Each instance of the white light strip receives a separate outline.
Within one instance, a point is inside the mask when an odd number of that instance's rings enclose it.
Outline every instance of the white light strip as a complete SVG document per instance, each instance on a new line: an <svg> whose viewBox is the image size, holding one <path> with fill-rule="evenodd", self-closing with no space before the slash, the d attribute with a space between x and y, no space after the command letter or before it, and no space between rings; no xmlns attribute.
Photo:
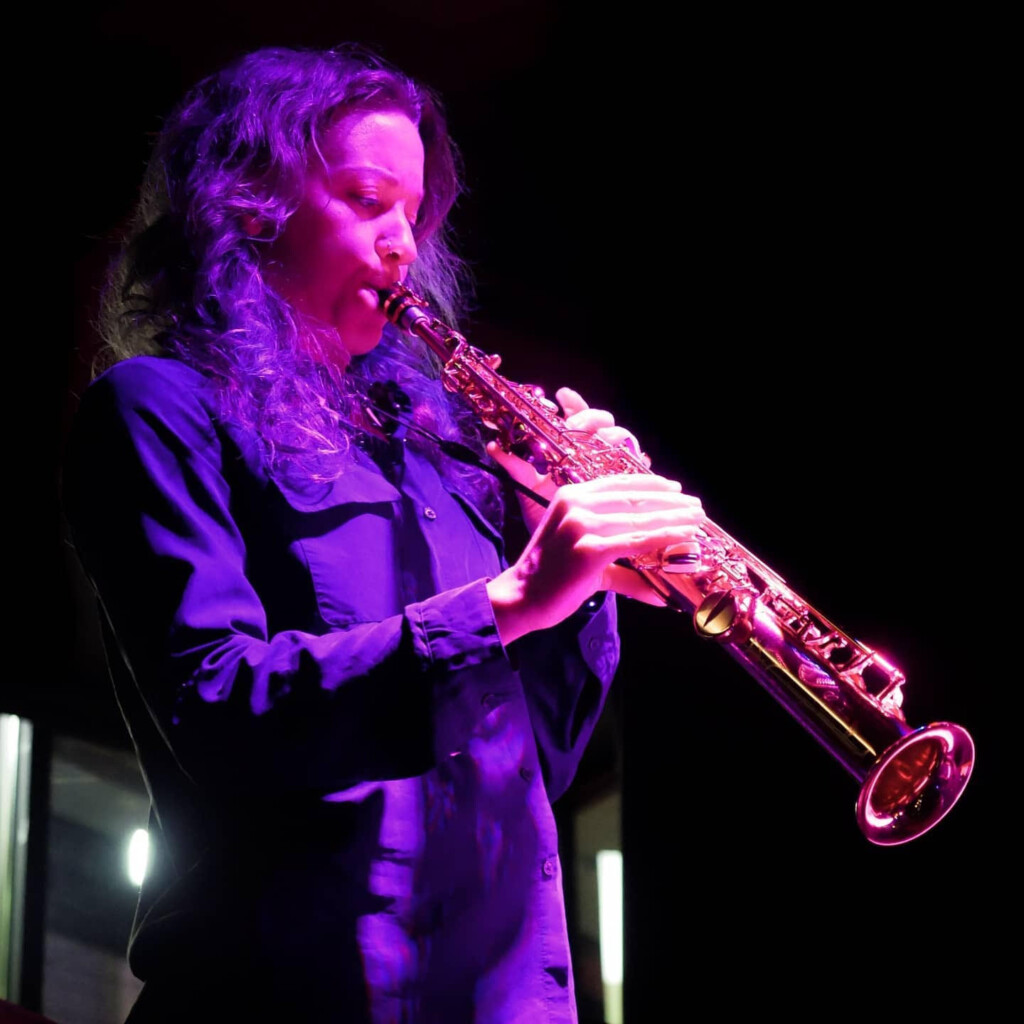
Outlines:
<svg viewBox="0 0 1024 1024"><path fill-rule="evenodd" d="M33 730L32 722L12 714L0 713L0 996L17 1001L21 991L25 892L26 883Z"/></svg>
<svg viewBox="0 0 1024 1024"><path fill-rule="evenodd" d="M605 1024L623 1024L623 873L621 852L617 850L603 850L596 853L598 900L600 961L603 986Z"/></svg>
<svg viewBox="0 0 1024 1024"><path fill-rule="evenodd" d="M602 850L597 853L597 870L600 958L602 979L605 984L621 985L623 980L623 871L621 850Z"/></svg>
<svg viewBox="0 0 1024 1024"><path fill-rule="evenodd" d="M128 849L127 866L129 878L134 885L141 886L145 877L148 862L149 846L149 837L146 829L136 829L131 837Z"/></svg>

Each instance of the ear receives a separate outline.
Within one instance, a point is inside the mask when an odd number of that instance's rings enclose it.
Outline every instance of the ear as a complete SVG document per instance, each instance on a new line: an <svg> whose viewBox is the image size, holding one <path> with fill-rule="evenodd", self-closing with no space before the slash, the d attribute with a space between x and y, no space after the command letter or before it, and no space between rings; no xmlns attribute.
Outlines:
<svg viewBox="0 0 1024 1024"><path fill-rule="evenodd" d="M250 237L257 237L263 233L265 225L262 219L251 214L241 214L241 223L244 231Z"/></svg>

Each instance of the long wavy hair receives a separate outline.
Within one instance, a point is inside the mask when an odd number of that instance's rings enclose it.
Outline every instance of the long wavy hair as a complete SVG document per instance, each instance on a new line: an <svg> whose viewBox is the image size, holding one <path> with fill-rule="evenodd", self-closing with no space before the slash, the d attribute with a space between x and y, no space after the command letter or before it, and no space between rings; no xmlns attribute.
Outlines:
<svg viewBox="0 0 1024 1024"><path fill-rule="evenodd" d="M344 340L312 333L294 308L263 281L259 247L278 235L301 201L307 163L327 128L341 115L364 110L398 110L416 123L425 148L425 196L414 232L419 255L406 280L448 325L459 324L471 284L467 269L450 244L447 216L463 189L460 154L448 134L442 105L432 90L357 43L324 50L266 48L251 52L195 85L166 120L157 137L132 219L106 281L98 316L102 345L97 372L114 362L142 354L174 356L215 381L222 416L255 431L274 466L296 467L326 481L343 473L345 453L362 427L366 393L372 381L393 381L412 398L412 420L427 433L482 449L479 425L463 402L443 390L437 356L388 325L378 347L343 367L323 355ZM500 522L501 490L494 478L450 459L414 430L407 437L436 463L444 478ZM245 229L254 218L264 226L258 238Z"/></svg>

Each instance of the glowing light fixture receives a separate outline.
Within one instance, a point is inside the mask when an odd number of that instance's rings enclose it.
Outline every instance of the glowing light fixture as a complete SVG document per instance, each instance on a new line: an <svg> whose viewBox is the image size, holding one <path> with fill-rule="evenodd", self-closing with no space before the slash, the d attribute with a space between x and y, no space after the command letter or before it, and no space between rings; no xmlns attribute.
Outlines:
<svg viewBox="0 0 1024 1024"><path fill-rule="evenodd" d="M135 830L131 837L128 848L127 867L129 878L134 885L141 886L145 876L148 862L149 848L149 838L147 830L139 828Z"/></svg>
<svg viewBox="0 0 1024 1024"><path fill-rule="evenodd" d="M623 946L623 871L621 850L601 850L596 854L597 872L600 961L604 995L606 1024L622 1024Z"/></svg>

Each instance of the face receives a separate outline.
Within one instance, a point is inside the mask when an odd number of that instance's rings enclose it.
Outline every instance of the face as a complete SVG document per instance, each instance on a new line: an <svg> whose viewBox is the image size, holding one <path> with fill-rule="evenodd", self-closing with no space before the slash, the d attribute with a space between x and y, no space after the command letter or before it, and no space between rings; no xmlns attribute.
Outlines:
<svg viewBox="0 0 1024 1024"><path fill-rule="evenodd" d="M323 160L312 150L301 204L270 248L265 263L266 280L305 316L336 328L347 355L365 355L378 344L385 321L376 289L401 281L417 253L413 229L424 194L424 148L415 124L405 115L391 110L347 115L336 122L320 140Z"/></svg>

